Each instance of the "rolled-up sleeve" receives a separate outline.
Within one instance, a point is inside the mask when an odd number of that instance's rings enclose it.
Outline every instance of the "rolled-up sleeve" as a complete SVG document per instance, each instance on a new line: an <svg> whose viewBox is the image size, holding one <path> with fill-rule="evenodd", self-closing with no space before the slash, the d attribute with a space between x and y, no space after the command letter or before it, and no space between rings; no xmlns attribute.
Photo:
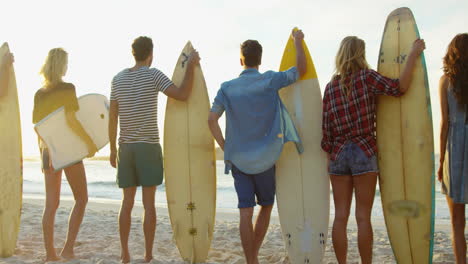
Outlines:
<svg viewBox="0 0 468 264"><path fill-rule="evenodd" d="M211 109L210 112L213 112L218 114L221 115L224 113L225 109L226 98L221 87L218 92L215 98Z"/></svg>
<svg viewBox="0 0 468 264"><path fill-rule="evenodd" d="M291 68L285 71L278 72L274 72L272 78L271 86L278 90L282 88L286 87L296 82L299 78L299 73L296 67L291 67Z"/></svg>
<svg viewBox="0 0 468 264"><path fill-rule="evenodd" d="M329 101L329 97L327 94L328 88L327 86L325 93L323 101L322 128L322 137L321 146L324 151L328 153L332 153L332 138L331 125L331 121L328 110Z"/></svg>
<svg viewBox="0 0 468 264"><path fill-rule="evenodd" d="M399 79L394 79L386 77L373 70L369 70L366 77L366 82L370 87L374 93L374 94L378 94L398 97L399 96L403 95L403 93L399 90L400 84Z"/></svg>

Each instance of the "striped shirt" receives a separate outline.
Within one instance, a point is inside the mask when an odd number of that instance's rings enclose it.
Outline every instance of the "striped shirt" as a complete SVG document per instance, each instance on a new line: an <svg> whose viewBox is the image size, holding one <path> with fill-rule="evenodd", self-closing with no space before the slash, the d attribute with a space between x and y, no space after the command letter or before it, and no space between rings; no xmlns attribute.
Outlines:
<svg viewBox="0 0 468 264"><path fill-rule="evenodd" d="M118 112L120 124L120 132L119 143L146 143L155 144L159 143L159 133L157 121L158 92L165 92L166 89L173 84L171 80L160 71L154 68L142 67L134 71L126 69L117 74L113 79L110 100L118 101Z"/></svg>

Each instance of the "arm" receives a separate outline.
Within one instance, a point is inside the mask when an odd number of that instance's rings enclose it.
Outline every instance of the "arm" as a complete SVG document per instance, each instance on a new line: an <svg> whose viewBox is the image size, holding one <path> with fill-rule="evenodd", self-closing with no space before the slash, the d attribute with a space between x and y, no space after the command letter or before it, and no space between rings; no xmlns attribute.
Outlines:
<svg viewBox="0 0 468 264"><path fill-rule="evenodd" d="M211 132L216 141L223 151L224 151L225 138L224 140L224 138L220 127L218 121L221 116L218 114L214 112L210 112L208 120L208 124Z"/></svg>
<svg viewBox="0 0 468 264"><path fill-rule="evenodd" d="M112 167L116 168L116 158L117 154L116 139L117 135L118 115L118 101L114 100L110 101L109 122L108 131L109 135L110 149L111 150L110 157L110 162Z"/></svg>
<svg viewBox="0 0 468 264"><path fill-rule="evenodd" d="M329 115L328 109L327 104L328 106L328 95L327 97L328 85L325 90L323 102L322 126L322 137L321 146L325 153L326 151L328 158L332 150L332 146L331 142L332 136L330 124L331 122Z"/></svg>
<svg viewBox="0 0 468 264"><path fill-rule="evenodd" d="M307 70L307 62L305 56L304 48L303 44L304 40L304 35L302 31L303 30L299 30L293 29L292 35L296 49L296 66L298 70L300 78L304 76L306 74Z"/></svg>
<svg viewBox="0 0 468 264"><path fill-rule="evenodd" d="M2 59L2 63L0 66L0 98L6 95L8 87L9 81L9 73L10 67L14 61L14 56L10 53L6 53Z"/></svg>
<svg viewBox="0 0 468 264"><path fill-rule="evenodd" d="M409 55L408 54L408 59L405 67L399 78L400 82L400 91L403 93L407 91L411 83L413 75L413 71L415 67L416 63L417 60L425 48L425 44L424 40L420 39L417 39L413 44L412 48Z"/></svg>
<svg viewBox="0 0 468 264"><path fill-rule="evenodd" d="M88 153L89 151L88 157L92 157L97 152L97 148L95 144L89 135L85 130L80 122L76 117L76 113L72 111L67 111L65 112L66 120L68 125L76 135L78 135L86 144L88 148Z"/></svg>
<svg viewBox="0 0 468 264"><path fill-rule="evenodd" d="M449 82L448 78L445 75L440 78L439 85L439 91L441 110L441 116L440 139L440 162L438 172L438 180L441 181L443 177L443 167L445 159L446 148L448 131L449 120L448 113L447 90L448 90Z"/></svg>
<svg viewBox="0 0 468 264"><path fill-rule="evenodd" d="M199 65L200 59L197 51L193 51L189 56L187 69L183 80L180 86L172 85L163 92L168 96L177 100L183 101L187 100L191 92L193 85L194 73L195 67Z"/></svg>

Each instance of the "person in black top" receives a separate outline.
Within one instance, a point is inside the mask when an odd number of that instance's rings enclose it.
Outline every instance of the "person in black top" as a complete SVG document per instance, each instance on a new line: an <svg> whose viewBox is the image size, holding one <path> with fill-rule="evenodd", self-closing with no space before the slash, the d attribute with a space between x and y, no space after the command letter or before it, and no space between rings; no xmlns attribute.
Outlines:
<svg viewBox="0 0 468 264"><path fill-rule="evenodd" d="M0 98L4 96L7 92L8 85L9 81L9 70L14 60L13 54L8 52L1 58L0 71Z"/></svg>
<svg viewBox="0 0 468 264"><path fill-rule="evenodd" d="M68 55L65 50L58 48L50 50L45 62L40 73L45 78L44 86L36 92L34 99L33 122L35 124L57 109L63 106L65 109L65 113L68 126L87 144L89 153L88 157L93 157L97 150L97 147L76 117L75 113L79 110L79 106L74 85L63 81L62 77L66 74L68 61ZM39 147L41 152L42 166L45 177L46 199L42 221L44 242L46 251L46 261L53 261L60 260L55 251L54 244L54 223L56 211L59 206L62 170L55 171L51 164L47 147L39 138ZM69 219L69 224L67 236L64 247L60 255L67 259L74 258L74 245L84 214L88 198L85 169L81 161L64 169L68 181L74 195L75 203Z"/></svg>

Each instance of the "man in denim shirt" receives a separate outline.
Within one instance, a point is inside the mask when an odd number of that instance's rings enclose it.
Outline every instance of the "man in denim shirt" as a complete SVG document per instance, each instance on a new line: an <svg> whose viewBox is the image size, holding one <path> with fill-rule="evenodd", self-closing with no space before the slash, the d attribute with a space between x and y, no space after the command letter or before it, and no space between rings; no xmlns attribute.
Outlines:
<svg viewBox="0 0 468 264"><path fill-rule="evenodd" d="M241 46L241 55L240 64L245 68L238 78L229 81L222 84L214 101L209 117L209 127L215 139L225 153L226 175L231 169L239 202L238 206L240 210L240 233L242 244L246 258L248 264L258 264L258 253L268 228L275 195L275 164L279 157L284 143L291 141L295 142L299 152L302 152L301 142L291 119L278 94L279 90L295 82L306 73L306 62L302 42L305 35L299 30L292 33L297 51L296 66L284 72L277 72L269 71L262 74L258 72L262 54L262 47L256 40L247 40ZM218 122L219 118L226 111L226 142L223 136ZM255 196L261 208L254 229L252 221L253 214L256 203Z"/></svg>

